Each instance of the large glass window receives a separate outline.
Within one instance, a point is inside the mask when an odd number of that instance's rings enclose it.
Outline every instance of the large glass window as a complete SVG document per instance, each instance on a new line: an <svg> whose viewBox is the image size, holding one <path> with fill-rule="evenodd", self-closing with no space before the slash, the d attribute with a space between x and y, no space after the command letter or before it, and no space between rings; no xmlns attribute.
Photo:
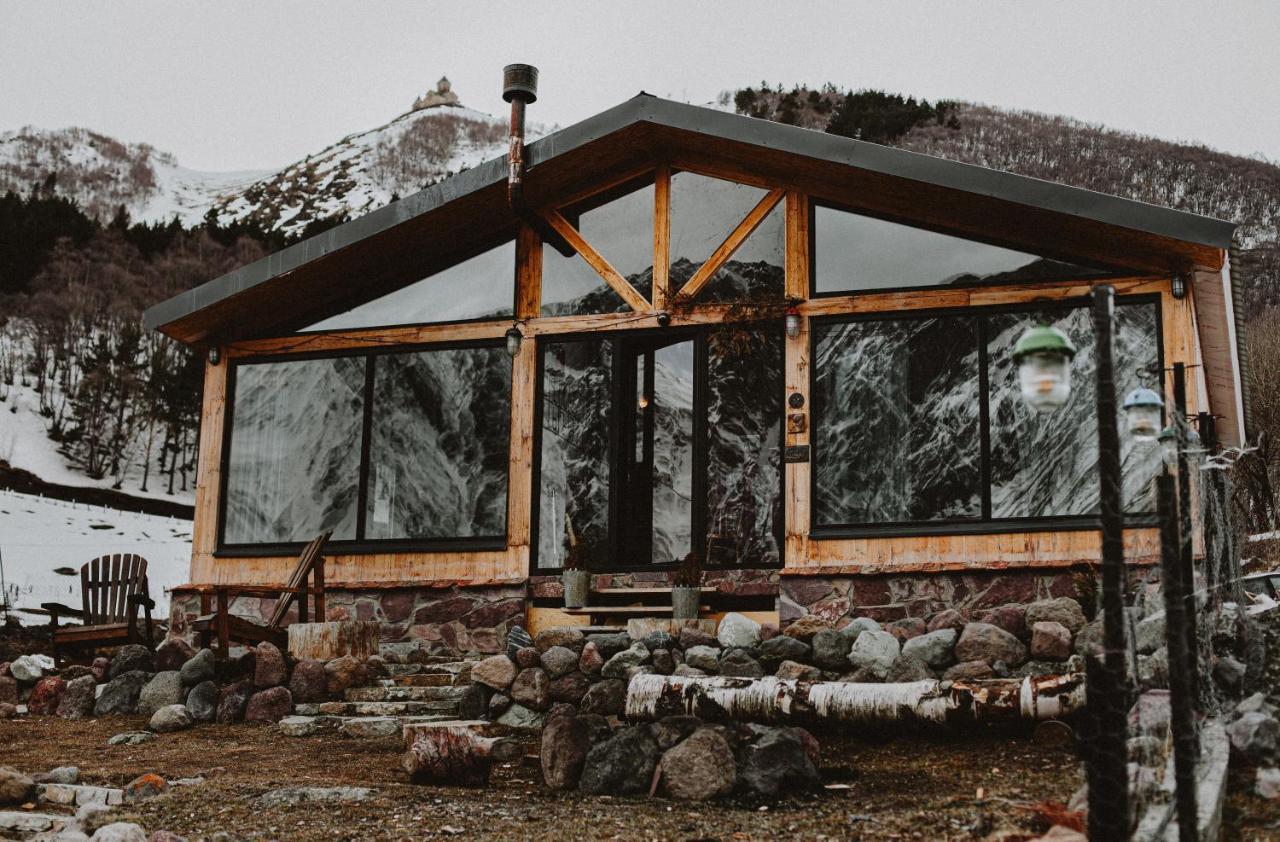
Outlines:
<svg viewBox="0 0 1280 842"><path fill-rule="evenodd" d="M331 530L336 541L356 537L360 449L365 383L364 358L336 358L264 364L243 364L235 367L232 424L227 462L224 542L230 544L283 543L309 540L324 530Z"/></svg>
<svg viewBox="0 0 1280 842"><path fill-rule="evenodd" d="M505 538L506 530L511 379L511 361L500 346L488 345L309 360L242 364L235 366L222 545L233 546L298 543L309 540L325 529L333 531L332 541L413 543Z"/></svg>
<svg viewBox="0 0 1280 842"><path fill-rule="evenodd" d="M679 172L671 175L670 222L670 286L673 291L678 291L766 194L764 189L689 172ZM779 236L782 229L781 213L774 223L765 223ZM755 248L767 251L767 235L760 238Z"/></svg>
<svg viewBox="0 0 1280 842"><path fill-rule="evenodd" d="M1098 510L1094 343L1088 308L1078 307L818 322L813 329L813 519L816 527L1025 520L1094 515ZM1053 413L1033 414L1021 399L1011 350L1024 329L1035 323L1051 323L1068 333L1079 350L1073 364L1073 390L1069 404ZM1155 302L1129 301L1117 306L1114 348L1118 398L1150 377L1160 363L1159 309ZM1150 480L1159 469L1159 448L1122 437L1125 507L1129 514L1151 513Z"/></svg>
<svg viewBox="0 0 1280 842"><path fill-rule="evenodd" d="M642 295L648 297L652 289L654 186L649 183L618 196L610 195L598 206L571 213L580 234ZM580 255L565 257L554 248L543 245L542 315L573 315L628 311L629 307L622 299Z"/></svg>
<svg viewBox="0 0 1280 842"><path fill-rule="evenodd" d="M818 205L814 213L814 291L819 294L871 290L1104 276L1107 271L1071 263Z"/></svg>
<svg viewBox="0 0 1280 842"><path fill-rule="evenodd" d="M339 330L381 326L505 318L513 314L515 287L515 241L510 241L405 287L307 327L307 331Z"/></svg>

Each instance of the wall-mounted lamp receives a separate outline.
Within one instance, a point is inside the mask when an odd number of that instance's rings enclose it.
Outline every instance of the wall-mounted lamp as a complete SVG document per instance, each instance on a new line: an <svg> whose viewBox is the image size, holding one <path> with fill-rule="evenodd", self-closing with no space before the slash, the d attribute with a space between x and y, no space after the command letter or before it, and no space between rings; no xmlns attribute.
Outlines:
<svg viewBox="0 0 1280 842"><path fill-rule="evenodd" d="M1186 277L1184 273L1175 273L1171 279L1171 291L1174 298L1180 300L1184 298L1187 292Z"/></svg>
<svg viewBox="0 0 1280 842"><path fill-rule="evenodd" d="M523 336L517 325L514 325L505 332L506 345L506 349L509 356L514 359L519 355L521 349Z"/></svg>
<svg viewBox="0 0 1280 842"><path fill-rule="evenodd" d="M208 360L210 364L216 366L221 362L222 356L221 351L219 346L212 346L208 352Z"/></svg>
<svg viewBox="0 0 1280 842"><path fill-rule="evenodd" d="M798 306L793 303L787 306L784 319L785 331L788 338L795 339L800 335L801 327L801 315Z"/></svg>
<svg viewBox="0 0 1280 842"><path fill-rule="evenodd" d="M659 311L655 316L657 325L664 328L670 325L671 319L671 314L664 310L665 311Z"/></svg>

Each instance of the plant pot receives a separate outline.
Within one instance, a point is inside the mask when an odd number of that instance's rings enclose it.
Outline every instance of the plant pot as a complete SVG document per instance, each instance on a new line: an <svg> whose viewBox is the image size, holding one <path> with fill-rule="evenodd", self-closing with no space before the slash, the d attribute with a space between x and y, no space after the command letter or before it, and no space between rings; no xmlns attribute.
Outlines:
<svg viewBox="0 0 1280 842"><path fill-rule="evenodd" d="M672 588L673 619L682 620L697 619L699 615L699 607L701 592L701 588L676 586Z"/></svg>
<svg viewBox="0 0 1280 842"><path fill-rule="evenodd" d="M583 608L587 603L591 579L591 571L583 570L567 570L562 573L562 581L564 589L564 607L569 608Z"/></svg>

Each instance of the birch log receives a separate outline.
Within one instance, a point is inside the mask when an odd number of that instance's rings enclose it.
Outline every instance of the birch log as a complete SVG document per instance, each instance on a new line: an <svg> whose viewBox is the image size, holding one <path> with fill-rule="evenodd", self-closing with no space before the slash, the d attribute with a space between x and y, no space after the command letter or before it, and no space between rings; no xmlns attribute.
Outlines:
<svg viewBox="0 0 1280 842"><path fill-rule="evenodd" d="M656 720L674 714L692 714L705 719L756 722L778 722L814 719L856 724L879 724L899 722L919 722L941 724L1022 719L1032 721L1060 718L1084 708L1084 682L1081 674L1013 679L939 681L931 680L906 683L805 682L770 677L759 678L636 675L628 686L625 714L630 720Z"/></svg>
<svg viewBox="0 0 1280 842"><path fill-rule="evenodd" d="M344 656L351 656L362 660L379 653L380 625L377 621L338 621L336 622L294 623L287 627L289 652L296 660L313 659L325 661Z"/></svg>
<svg viewBox="0 0 1280 842"><path fill-rule="evenodd" d="M405 727L404 736L407 747L402 759L402 766L414 782L477 786L487 785L493 761L506 762L520 757L519 743L508 738L483 736L476 730L490 724L453 721L436 724L416 724Z"/></svg>

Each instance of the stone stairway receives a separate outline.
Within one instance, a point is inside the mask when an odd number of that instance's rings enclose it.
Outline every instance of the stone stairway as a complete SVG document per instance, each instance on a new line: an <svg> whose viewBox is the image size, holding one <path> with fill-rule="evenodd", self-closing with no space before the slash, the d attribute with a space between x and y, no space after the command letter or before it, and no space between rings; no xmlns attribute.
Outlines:
<svg viewBox="0 0 1280 842"><path fill-rule="evenodd" d="M0 810L0 840L57 839L59 833L79 830L75 814L76 808L88 805L111 807L123 803L124 790L118 788L76 784L42 783L36 785L34 809Z"/></svg>
<svg viewBox="0 0 1280 842"><path fill-rule="evenodd" d="M387 664L387 677L376 679L367 685L346 689L342 700L317 703L301 703L294 706L294 715L280 722L281 732L293 736L305 736L327 730L335 730L353 738L372 738L398 735L405 724L477 718L485 711L486 697L482 689L471 682L470 673L474 661L448 661L434 664Z"/></svg>

